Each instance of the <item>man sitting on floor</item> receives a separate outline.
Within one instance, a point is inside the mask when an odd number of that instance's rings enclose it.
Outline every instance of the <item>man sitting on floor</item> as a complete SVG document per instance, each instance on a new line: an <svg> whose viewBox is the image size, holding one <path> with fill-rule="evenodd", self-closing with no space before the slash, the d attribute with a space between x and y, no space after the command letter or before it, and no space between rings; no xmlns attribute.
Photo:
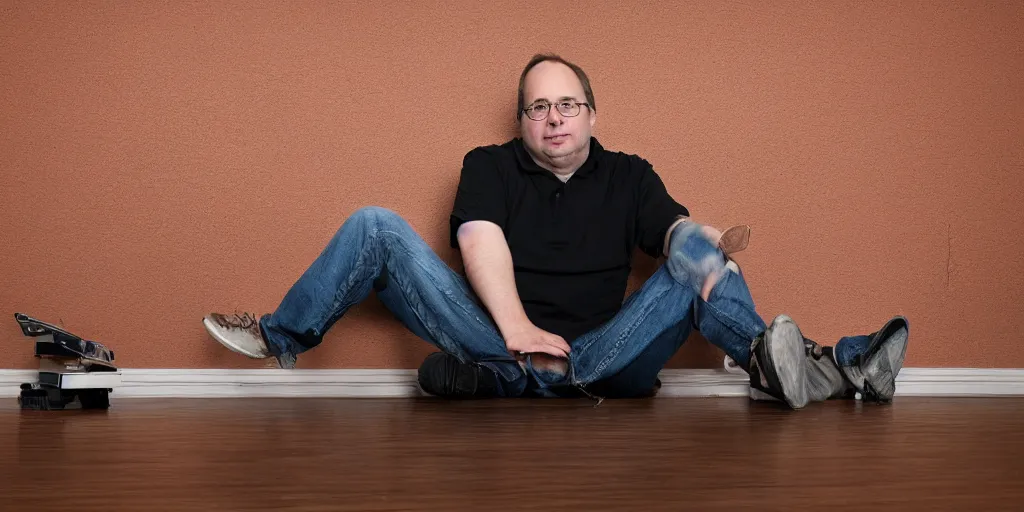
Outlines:
<svg viewBox="0 0 1024 512"><path fill-rule="evenodd" d="M907 348L908 324L898 316L875 334L842 338L834 347L825 347L803 337L794 321L782 314L767 325L757 313L741 271L727 252L746 243L743 227L722 232L689 219L689 211L673 199L650 164L638 156L606 150L591 134L596 121L596 104L588 77L578 66L554 55L537 55L527 64L520 78L518 97L519 137L504 144L475 148L465 156L451 219L451 244L460 249L466 276L460 276L443 263L399 215L378 207L358 209L343 225L283 299L276 311L262 316L210 314L203 321L211 336L232 350L253 358L276 357L282 368L293 368L297 355L320 344L325 333L352 306L367 298L372 290L407 328L442 351L428 356L419 369L419 384L428 393L450 398L546 396L640 397L655 393L660 371L695 328L750 375L751 397L781 400L794 409L828 398L860 396L875 401L890 401ZM653 257L666 256L666 261L642 287L623 302L635 247Z"/></svg>

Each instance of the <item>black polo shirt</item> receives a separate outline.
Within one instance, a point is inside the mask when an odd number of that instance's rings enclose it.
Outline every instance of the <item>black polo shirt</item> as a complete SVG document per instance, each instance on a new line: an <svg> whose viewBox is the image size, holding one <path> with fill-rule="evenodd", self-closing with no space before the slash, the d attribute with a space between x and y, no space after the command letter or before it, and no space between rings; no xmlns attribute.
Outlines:
<svg viewBox="0 0 1024 512"><path fill-rule="evenodd" d="M688 210L673 199L650 164L640 157L606 150L592 137L588 160L564 183L552 173L538 166L527 153L522 140L517 138L504 144L474 148L465 157L451 219L450 239L452 247L458 247L457 231L461 223L476 220L490 221L502 228L511 253L517 289L527 315L535 325L570 341L611 319L620 308L624 297L634 249L638 247L653 257L661 256L666 229L681 215L689 215Z"/></svg>

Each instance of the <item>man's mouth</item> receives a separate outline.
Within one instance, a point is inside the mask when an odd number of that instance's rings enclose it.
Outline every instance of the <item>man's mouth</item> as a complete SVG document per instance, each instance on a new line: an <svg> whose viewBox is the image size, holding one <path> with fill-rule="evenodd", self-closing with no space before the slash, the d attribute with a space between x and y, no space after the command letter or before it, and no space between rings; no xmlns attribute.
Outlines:
<svg viewBox="0 0 1024 512"><path fill-rule="evenodd" d="M553 142L561 142L567 139L570 136L567 134L558 134L556 135L546 136L545 139L546 140Z"/></svg>

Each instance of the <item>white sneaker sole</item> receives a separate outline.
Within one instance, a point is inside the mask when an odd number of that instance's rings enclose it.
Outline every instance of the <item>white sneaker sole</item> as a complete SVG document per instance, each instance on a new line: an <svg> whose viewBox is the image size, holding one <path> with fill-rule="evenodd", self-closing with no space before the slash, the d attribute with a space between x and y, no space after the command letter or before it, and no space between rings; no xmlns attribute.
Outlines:
<svg viewBox="0 0 1024 512"><path fill-rule="evenodd" d="M268 354L260 355L245 349L221 335L219 331L221 329L217 325L208 318L204 318L203 323L209 334L217 341L234 352L241 354L254 359L263 359L271 356Z"/></svg>
<svg viewBox="0 0 1024 512"><path fill-rule="evenodd" d="M809 403L809 397L806 387L806 370L804 364L805 351L801 332L795 323L788 317L783 314L776 318L771 327L772 332L767 349L774 365L786 402L794 409L801 409Z"/></svg>

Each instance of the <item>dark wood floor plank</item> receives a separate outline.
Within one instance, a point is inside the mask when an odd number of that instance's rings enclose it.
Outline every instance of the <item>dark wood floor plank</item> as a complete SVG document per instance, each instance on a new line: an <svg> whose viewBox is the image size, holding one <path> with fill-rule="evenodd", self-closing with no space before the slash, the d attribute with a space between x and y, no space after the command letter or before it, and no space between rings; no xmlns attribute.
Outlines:
<svg viewBox="0 0 1024 512"><path fill-rule="evenodd" d="M446 402L430 399L304 399L116 400L109 411L20 412L12 402L0 406L0 494L3 510L509 510L905 510L1024 510L1024 399L939 399L907 397L890 406L859 405L850 401L815 404L797 413L743 399L664 399L606 402L596 409L588 400L531 400Z"/></svg>

